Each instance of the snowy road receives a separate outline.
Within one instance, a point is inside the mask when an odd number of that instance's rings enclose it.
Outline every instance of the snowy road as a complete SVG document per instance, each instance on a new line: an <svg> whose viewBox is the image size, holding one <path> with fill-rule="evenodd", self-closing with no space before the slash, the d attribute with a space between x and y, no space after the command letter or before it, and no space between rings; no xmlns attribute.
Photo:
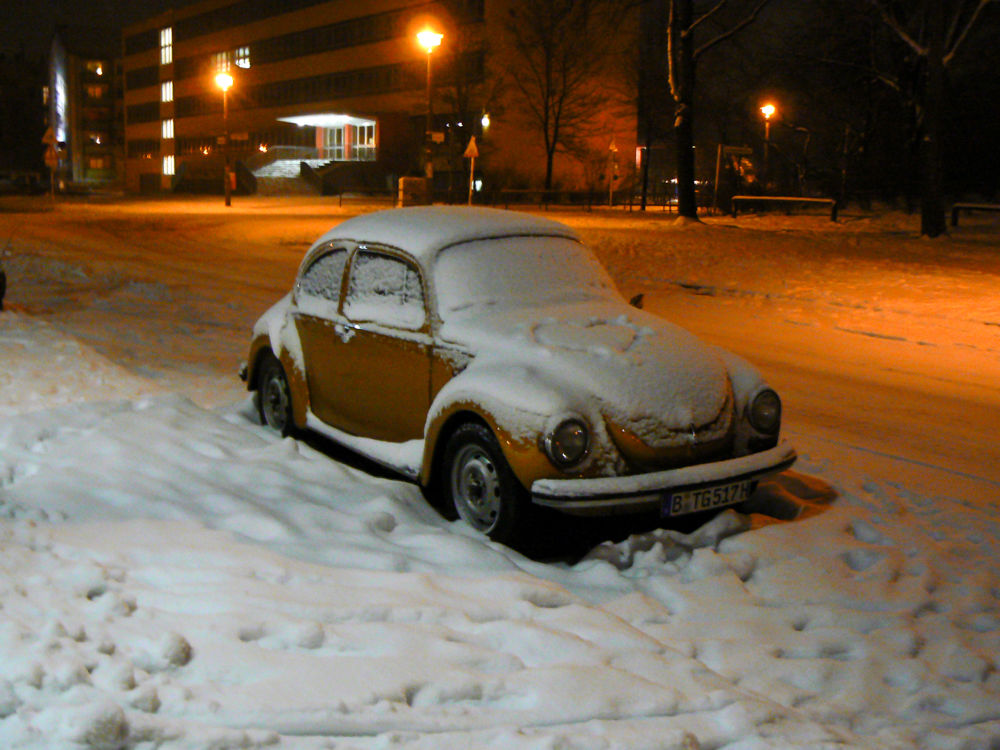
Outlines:
<svg viewBox="0 0 1000 750"><path fill-rule="evenodd" d="M22 212L0 204L0 237L10 237L8 312L0 315L0 723L0 746L25 747L647 748L867 747L992 748L1000 741L1000 458L994 434L1000 405L1000 225L973 222L941 244L914 239L904 217L852 218L835 227L812 217L714 220L703 227L676 227L662 218L578 214L565 217L589 237L626 293L646 292L648 307L756 361L785 396L787 432L803 455L795 471L762 491L762 504L806 510L791 524L727 514L690 536L661 532L598 547L577 564L534 562L439 519L410 485L370 475L252 425L235 371L253 318L288 286L307 243L343 215L314 201L259 201L226 213L213 203L190 201Z"/></svg>
<svg viewBox="0 0 1000 750"><path fill-rule="evenodd" d="M610 218L579 214L562 216L593 242L625 292L646 291L649 308L744 356L762 367L784 396L789 434L818 435L849 447L888 454L1000 485L1000 467L993 439L1000 400L1000 297L995 291L1000 268L999 240L990 224L963 226L945 254L934 251L933 244L905 235L897 226L856 219L833 234L820 217L799 217L790 229L779 219L746 218L742 230L723 218L708 227L662 233L667 221L653 214L648 221L617 213ZM234 364L243 357L244 335L254 317L288 289L304 250L326 228L351 214L315 201L253 202L229 213L208 201L146 203L140 212L121 205L99 206L95 215L77 209L61 213L57 223L44 213L0 216L0 235L88 274L74 280L71 270L46 280L47 272L17 284L9 293L12 303L22 299L32 313L65 329L124 366L215 404L230 399ZM163 316L153 339L134 321Z"/></svg>

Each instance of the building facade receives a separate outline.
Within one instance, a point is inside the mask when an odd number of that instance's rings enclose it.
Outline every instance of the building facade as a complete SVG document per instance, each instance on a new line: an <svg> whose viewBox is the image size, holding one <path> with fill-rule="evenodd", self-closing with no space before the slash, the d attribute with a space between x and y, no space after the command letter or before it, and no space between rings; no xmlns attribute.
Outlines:
<svg viewBox="0 0 1000 750"><path fill-rule="evenodd" d="M56 179L63 185L98 186L121 182L123 175L123 133L121 75L117 33L109 29L74 27L60 27L54 36L49 58L49 79L45 97L48 110L48 126L58 144L59 163L56 169Z"/></svg>
<svg viewBox="0 0 1000 750"><path fill-rule="evenodd" d="M426 173L429 158L438 190L468 184L468 161L462 158L471 137L476 136L481 157L477 167L487 173L523 169L527 182L539 157L536 142L511 99L515 89L492 85L508 66L495 42L506 16L506 5L486 0L443 0L431 3L408 0L372 0L363 4L336 0L205 0L149 18L124 29L123 51L126 187L133 191L190 190L221 191L226 157L234 166L237 192L257 190L257 177L280 163L289 163L329 192L346 189L392 190L397 176ZM627 156L635 144L635 117L616 112L612 118L618 132L602 131L596 149L607 154L608 140ZM443 35L441 46L427 53L416 41L417 31L429 26ZM215 83L218 72L228 73L233 83L225 92ZM567 179L577 179L567 161Z"/></svg>

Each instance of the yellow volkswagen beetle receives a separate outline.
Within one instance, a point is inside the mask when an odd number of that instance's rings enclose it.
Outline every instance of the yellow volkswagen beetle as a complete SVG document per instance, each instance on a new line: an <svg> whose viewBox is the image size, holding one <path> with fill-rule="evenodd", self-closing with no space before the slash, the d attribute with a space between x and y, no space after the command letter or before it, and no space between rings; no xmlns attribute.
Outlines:
<svg viewBox="0 0 1000 750"><path fill-rule="evenodd" d="M746 501L759 479L793 464L796 452L779 437L781 403L755 368L737 356L704 343L676 325L629 305L573 230L561 223L523 213L463 207L418 207L382 211L347 220L320 237L305 255L292 290L256 322L243 376L254 393L262 422L286 435L295 430L312 430L415 480L476 529L499 541L513 541L530 525L534 505L574 514L610 514L656 510L668 518Z"/></svg>

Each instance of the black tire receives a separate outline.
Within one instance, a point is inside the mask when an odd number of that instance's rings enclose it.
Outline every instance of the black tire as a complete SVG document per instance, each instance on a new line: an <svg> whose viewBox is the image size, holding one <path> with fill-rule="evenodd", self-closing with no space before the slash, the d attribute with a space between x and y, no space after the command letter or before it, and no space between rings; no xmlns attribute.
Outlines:
<svg viewBox="0 0 1000 750"><path fill-rule="evenodd" d="M463 520L476 530L501 543L510 544L521 539L528 524L531 507L528 494L511 470L494 435L487 427L478 423L467 423L460 426L449 438L443 456L440 480L445 500Z"/></svg>
<svg viewBox="0 0 1000 750"><path fill-rule="evenodd" d="M287 379L282 366L278 359L268 353L258 369L256 402L261 423L285 436L292 434L294 427L292 412L292 401Z"/></svg>

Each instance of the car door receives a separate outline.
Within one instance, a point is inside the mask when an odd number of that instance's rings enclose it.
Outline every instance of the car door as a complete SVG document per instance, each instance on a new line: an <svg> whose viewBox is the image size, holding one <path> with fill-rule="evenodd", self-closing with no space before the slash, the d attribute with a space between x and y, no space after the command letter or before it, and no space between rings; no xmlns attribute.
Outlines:
<svg viewBox="0 0 1000 750"><path fill-rule="evenodd" d="M327 423L336 424L338 420L332 408L339 385L333 373L340 355L341 337L345 322L340 312L340 302L349 253L348 246L333 246L316 256L300 274L295 287L294 319L302 350L310 408L315 415Z"/></svg>
<svg viewBox="0 0 1000 750"><path fill-rule="evenodd" d="M341 309L342 315L334 327L332 349L322 387L323 415L314 399L314 413L330 425L356 435L394 442L422 438L430 397L431 339L422 278L415 264L389 251L362 247L356 250L351 261Z"/></svg>

